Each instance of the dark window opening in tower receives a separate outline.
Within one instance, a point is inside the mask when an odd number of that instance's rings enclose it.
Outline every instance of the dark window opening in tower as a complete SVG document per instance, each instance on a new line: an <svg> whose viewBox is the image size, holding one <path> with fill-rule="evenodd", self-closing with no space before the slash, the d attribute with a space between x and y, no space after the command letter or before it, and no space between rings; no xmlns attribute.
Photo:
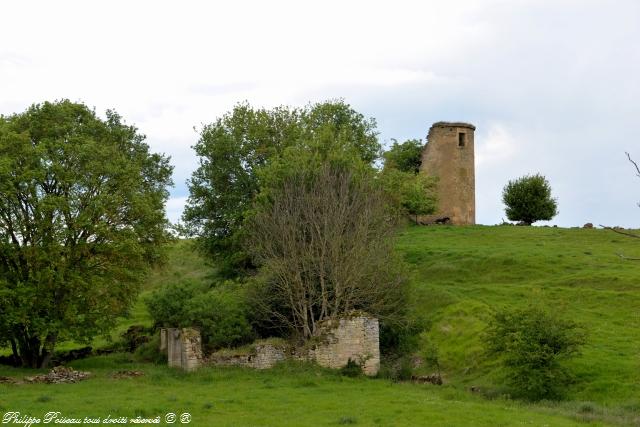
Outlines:
<svg viewBox="0 0 640 427"><path fill-rule="evenodd" d="M466 134L464 133L459 133L458 136L458 145L459 147L463 147L465 146L465 142Z"/></svg>

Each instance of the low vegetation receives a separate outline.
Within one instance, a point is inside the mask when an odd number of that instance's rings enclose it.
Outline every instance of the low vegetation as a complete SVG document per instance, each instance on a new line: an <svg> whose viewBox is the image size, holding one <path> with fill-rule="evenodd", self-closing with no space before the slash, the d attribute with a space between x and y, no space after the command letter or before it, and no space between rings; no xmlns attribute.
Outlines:
<svg viewBox="0 0 640 427"><path fill-rule="evenodd" d="M602 229L567 229L548 227L472 227L409 227L401 234L396 246L407 262L413 266L412 285L412 317L427 327L417 344L416 354L425 354L430 347L437 347L439 365L446 383L473 390L488 397L518 395L505 380L505 372L498 360L486 355L486 332L497 311L525 309L531 305L542 305L562 318L579 323L587 335L579 355L564 364L574 374L574 382L564 390L564 399L571 401L588 401L609 407L628 408L635 412L640 405L640 378L638 344L640 340L640 294L640 263L621 259L616 253L625 253L632 257L640 257L640 248L636 240ZM416 370L423 374L431 374L436 368L424 365Z"/></svg>
<svg viewBox="0 0 640 427"><path fill-rule="evenodd" d="M584 343L584 334L577 323L559 317L542 306L533 306L523 309L502 310L496 313L489 326L486 337L488 354L499 359L509 386L520 396L530 400L553 399L561 398L567 388L573 381L573 377L565 365L566 360L577 354Z"/></svg>
<svg viewBox="0 0 640 427"><path fill-rule="evenodd" d="M161 366L131 362L127 355L112 355L77 361L71 365L78 370L93 372L90 379L74 384L33 384L13 385L0 383L0 413L14 411L39 416L54 409L63 415L74 418L95 417L160 418L163 426L165 414L172 412L179 416L185 412L191 415L191 425L200 426L214 425L221 426L255 425L266 426L334 425L347 424L367 426L374 425L468 425L489 427L521 425L578 426L581 420L597 417L598 413L589 412L585 416L572 408L541 408L507 400L489 401L449 386L441 387L396 383L385 380L345 376L340 373L296 364L287 364L265 371L236 368L204 368L194 373L186 373ZM22 377L33 373L29 371L0 367L0 376ZM140 372L144 375L121 378L123 371Z"/></svg>
<svg viewBox="0 0 640 427"><path fill-rule="evenodd" d="M318 424L336 424L341 417L352 417L359 425L382 424L419 424L426 419L452 425L512 425L520 420L538 425L572 425L577 421L590 421L600 425L637 425L640 420L640 373L638 362L640 295L640 263L619 259L617 252L640 258L637 241L606 230L529 227L442 227L406 227L395 243L398 254L410 265L410 318L421 327L403 338L403 350L410 355L397 365L386 353L381 376L409 381L411 377L440 373L445 385L395 384L386 379L346 378L324 370L284 366L268 372L208 368L194 374L185 374L152 364L131 362L133 355L118 354L107 357L91 358L71 363L77 369L93 371L96 377L82 383L62 386L32 385L0 385L0 407L34 411L49 407L38 399L46 395L65 412L86 414L103 407L115 414L152 414L170 408L188 411L205 424L214 417L223 425L251 424L254 411L263 412L264 424L294 424L298 406L320 410L305 410L299 419ZM524 404L511 400L516 394L504 377L506 372L497 359L486 354L486 333L497 311L525 309L533 303L544 305L561 317L580 324L588 334L580 353L563 364L575 377L565 388L562 401ZM190 241L178 241L170 248L167 266L154 272L146 283L141 300L152 290L183 278L209 285L213 271L190 247ZM141 301L136 304L130 319L122 319L114 336L126 330L130 324L152 325L153 321ZM109 376L120 369L144 370L142 378L116 381ZM32 372L0 367L0 375L19 378Z"/></svg>

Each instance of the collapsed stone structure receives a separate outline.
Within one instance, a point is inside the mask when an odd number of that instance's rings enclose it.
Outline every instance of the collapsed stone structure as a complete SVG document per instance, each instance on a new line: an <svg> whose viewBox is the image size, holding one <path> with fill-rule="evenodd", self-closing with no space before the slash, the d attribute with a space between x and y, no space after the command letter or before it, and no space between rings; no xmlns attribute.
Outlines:
<svg viewBox="0 0 640 427"><path fill-rule="evenodd" d="M258 369L266 369L271 368L281 361L286 360L296 354L284 341L280 342L261 341L256 343L248 348L240 349L236 351L222 350L209 355L205 359L204 364L218 366L240 366Z"/></svg>
<svg viewBox="0 0 640 427"><path fill-rule="evenodd" d="M202 365L202 349L200 332L192 328L163 328L160 332L160 350L167 353L168 359L168 365L171 367L177 367L189 371L195 370Z"/></svg>
<svg viewBox="0 0 640 427"><path fill-rule="evenodd" d="M443 223L449 223L457 225L475 225L475 175L474 152L474 136L475 126L467 123L457 122L437 122L432 125L427 136L427 142L422 153L421 173L437 177L438 211L433 215L419 216L418 221L424 224Z"/></svg>
<svg viewBox="0 0 640 427"><path fill-rule="evenodd" d="M366 375L374 376L378 373L380 365L379 332L379 320L362 315L358 315L333 321L328 321L320 326L320 333L312 342L301 348L292 348L284 342L278 342L274 340L255 343L248 350L235 352L221 351L203 357L199 332L195 329L185 328L180 329L174 328L162 329L160 349L167 352L169 366L181 368L189 371L203 365L230 366L243 366L258 369L265 369L273 367L277 363L288 359L295 360L313 361L324 367L336 369L342 368L351 360L359 364Z"/></svg>

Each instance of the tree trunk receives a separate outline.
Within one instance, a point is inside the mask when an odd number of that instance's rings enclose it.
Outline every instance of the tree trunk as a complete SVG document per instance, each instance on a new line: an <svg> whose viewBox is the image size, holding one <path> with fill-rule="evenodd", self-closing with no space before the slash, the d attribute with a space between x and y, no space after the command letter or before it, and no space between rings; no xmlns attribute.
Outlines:
<svg viewBox="0 0 640 427"><path fill-rule="evenodd" d="M55 346L57 339L57 333L49 333L46 338L44 345L43 345L41 354L39 358L40 359L39 368L47 368L50 362L53 355Z"/></svg>
<svg viewBox="0 0 640 427"><path fill-rule="evenodd" d="M18 341L18 349L22 366L35 369L39 367L40 340L36 337L27 336L23 331L23 336Z"/></svg>
<svg viewBox="0 0 640 427"><path fill-rule="evenodd" d="M15 340L13 338L9 341L11 342L13 361L13 365L16 367L20 366L20 358L17 345Z"/></svg>
<svg viewBox="0 0 640 427"><path fill-rule="evenodd" d="M19 354L19 360L22 366L35 369L47 368L51 360L57 340L57 333L53 332L47 335L43 344L39 337L35 336L29 337L25 336L21 339L17 339L16 353Z"/></svg>

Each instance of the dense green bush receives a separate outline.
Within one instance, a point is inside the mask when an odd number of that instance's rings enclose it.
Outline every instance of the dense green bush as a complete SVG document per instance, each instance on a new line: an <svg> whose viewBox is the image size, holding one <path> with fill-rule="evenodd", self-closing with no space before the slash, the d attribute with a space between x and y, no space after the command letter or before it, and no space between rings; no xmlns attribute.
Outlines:
<svg viewBox="0 0 640 427"><path fill-rule="evenodd" d="M253 334L246 315L246 305L244 301L244 297L239 288L234 282L225 282L216 287L210 288L203 284L185 281L177 284L168 285L153 293L146 301L149 311L157 326L172 327L196 327L200 329L204 346L210 349L243 344L252 340Z"/></svg>
<svg viewBox="0 0 640 427"><path fill-rule="evenodd" d="M397 213L408 216L417 223L418 221L418 216L433 214L437 208L437 200L436 189L437 179L423 174L416 174L391 168L386 168L380 173L378 181L387 195L389 201L391 206Z"/></svg>
<svg viewBox="0 0 640 427"><path fill-rule="evenodd" d="M412 139L413 140L408 140L403 143L398 143L395 139L390 149L383 154L385 169L392 168L404 172L408 172L415 175L418 174L422 161L421 157L422 155L423 145L420 140Z"/></svg>
<svg viewBox="0 0 640 427"><path fill-rule="evenodd" d="M551 188L548 182L544 176L537 174L530 176L525 176L515 180L511 181L504 187L502 196L503 202L506 206L506 213L509 220L514 221L520 221L528 225L540 220L550 220L557 215L557 201L551 195Z"/></svg>
<svg viewBox="0 0 640 427"><path fill-rule="evenodd" d="M363 375L362 366L358 363L350 358L349 357L347 364L340 369L340 374L344 376L355 378Z"/></svg>
<svg viewBox="0 0 640 427"><path fill-rule="evenodd" d="M556 399L562 396L572 377L571 373L564 363L570 357L576 355L580 347L584 342L584 333L576 322L563 319L539 307L530 307L525 309L507 310L496 313L487 334L487 349L491 355L498 356L506 371L507 379L516 397L521 397L529 400Z"/></svg>
<svg viewBox="0 0 640 427"><path fill-rule="evenodd" d="M135 351L134 356L134 360L139 361L137 362L153 363L161 365L167 363L167 356L159 350L160 343L160 339L159 334L155 333L149 341L139 346Z"/></svg>

